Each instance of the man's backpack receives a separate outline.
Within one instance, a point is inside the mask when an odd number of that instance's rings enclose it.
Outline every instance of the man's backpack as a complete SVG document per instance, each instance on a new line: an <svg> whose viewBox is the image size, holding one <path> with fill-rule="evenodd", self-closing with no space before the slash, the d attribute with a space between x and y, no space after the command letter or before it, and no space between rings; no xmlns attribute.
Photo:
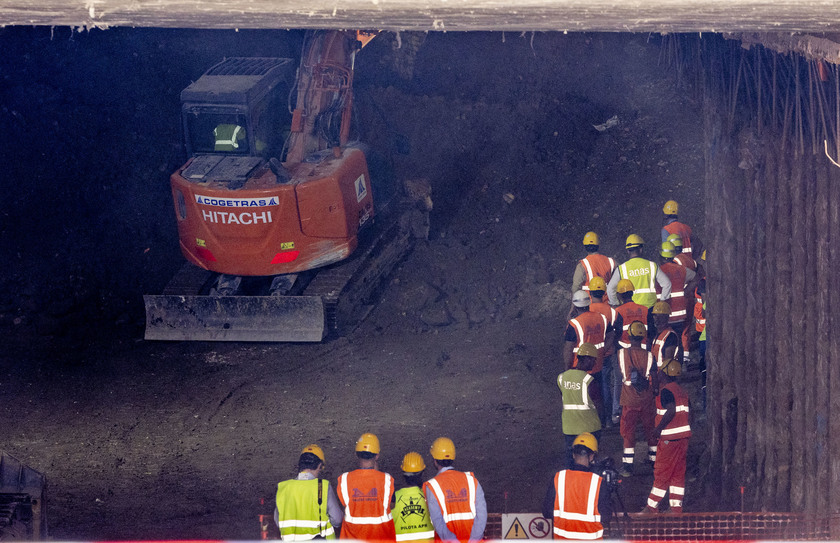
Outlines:
<svg viewBox="0 0 840 543"><path fill-rule="evenodd" d="M639 392L643 392L649 388L649 382L647 378L636 368L632 368L630 375L630 381L632 386Z"/></svg>

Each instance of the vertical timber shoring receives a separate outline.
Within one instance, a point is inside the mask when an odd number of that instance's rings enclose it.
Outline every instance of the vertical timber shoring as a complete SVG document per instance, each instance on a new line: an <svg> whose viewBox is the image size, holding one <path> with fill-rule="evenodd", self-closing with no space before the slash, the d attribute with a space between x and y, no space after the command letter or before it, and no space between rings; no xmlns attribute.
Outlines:
<svg viewBox="0 0 840 543"><path fill-rule="evenodd" d="M829 469L822 474L829 480L830 487L826 497L830 503L829 513L833 516L840 515L840 335L837 331L840 324L840 289L837 284L836 273L829 278L828 292L830 297L829 307L825 317L828 319L827 334L821 338L827 338L830 344L829 355L827 362L829 380L828 404L825 410L825 423L828 427L826 455ZM827 174L828 198L828 221L825 227L828 231L829 263L828 267L829 273L840 268L840 175L837 168L831 165ZM835 102L836 126L840 129L840 70L835 66L833 72L835 87ZM835 539L840 538L840 531L833 522L831 537ZM840 148L840 141L835 141L835 149ZM840 140L839 132L835 130L835 137Z"/></svg>
<svg viewBox="0 0 840 543"><path fill-rule="evenodd" d="M816 272L814 307L816 314L816 331L808 337L818 338L815 351L816 362L813 378L818 385L814 397L814 406L811 412L812 424L815 428L814 441L814 472L816 479L813 491L808 492L807 509L823 515L829 512L829 501L823 498L830 495L829 473L828 420L829 389L831 385L829 364L831 360L831 331L829 319L830 301L831 296L837 297L836 288L832 288L830 257L828 172L825 163L816 169L816 188L814 201L815 243L815 251L816 259L814 267ZM836 540L839 534L832 533L831 537Z"/></svg>

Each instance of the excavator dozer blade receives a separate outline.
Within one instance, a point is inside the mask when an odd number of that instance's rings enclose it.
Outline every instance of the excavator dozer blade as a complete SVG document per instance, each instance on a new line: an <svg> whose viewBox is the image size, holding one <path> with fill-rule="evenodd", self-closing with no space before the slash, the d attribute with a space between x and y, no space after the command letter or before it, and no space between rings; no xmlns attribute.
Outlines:
<svg viewBox="0 0 840 543"><path fill-rule="evenodd" d="M146 311L145 340L209 341L321 342L326 335L324 303L320 296L225 296L145 295L144 299Z"/></svg>

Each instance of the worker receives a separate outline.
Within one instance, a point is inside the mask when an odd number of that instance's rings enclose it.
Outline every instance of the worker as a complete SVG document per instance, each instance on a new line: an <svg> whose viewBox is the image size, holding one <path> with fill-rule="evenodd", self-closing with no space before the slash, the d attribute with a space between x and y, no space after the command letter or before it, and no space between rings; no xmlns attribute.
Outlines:
<svg viewBox="0 0 840 543"><path fill-rule="evenodd" d="M657 373L653 355L641 346L647 335L647 327L639 320L631 323L628 331L630 346L619 350L617 356L622 380L620 434L623 440L623 448L622 467L619 474L624 477L630 477L634 471L635 443L636 428L641 425L648 448L648 462L654 462L656 458L656 439L653 434L655 414L655 391L657 387Z"/></svg>
<svg viewBox="0 0 840 543"><path fill-rule="evenodd" d="M604 316L608 323L603 354L603 361L601 371L601 387L602 409L601 414L602 426L612 427L613 395L613 377L616 372L615 365L615 340L616 330L614 326L617 316L616 310L603 300L606 289L606 281L601 277L596 276L589 283L589 293L592 301L589 308L591 312L598 313ZM614 398L616 404L619 398Z"/></svg>
<svg viewBox="0 0 840 543"><path fill-rule="evenodd" d="M421 455L416 452L409 452L404 456L401 466L406 486L395 491L395 504L392 512L397 541L406 541L433 542L435 533L430 517L426 501L421 488L423 472L426 466Z"/></svg>
<svg viewBox="0 0 840 543"><path fill-rule="evenodd" d="M694 308L695 331L699 334L698 340L699 366L701 373L701 409L705 412L706 404L706 382L707 378L706 359L706 313L705 290L705 278L699 283L695 293L696 302Z"/></svg>
<svg viewBox="0 0 840 543"><path fill-rule="evenodd" d="M296 478L278 483L276 497L275 522L279 529L282 540L299 541L315 539L335 539L335 531L339 529L343 519L343 512L334 492L327 480L320 478L325 464L325 457L322 449L315 443L304 448L299 458L298 465L299 472Z"/></svg>
<svg viewBox="0 0 840 543"><path fill-rule="evenodd" d="M654 330L653 321L648 308L632 301L634 286L632 282L626 279L621 279L618 283L616 289L621 305L616 308L616 317L614 326L617 348L630 348L629 328L632 322L639 321L644 324L649 335ZM613 388L613 403L612 422L617 425L620 420L621 409L620 402L622 383L620 372L614 372ZM649 344L648 337L644 337L641 347L647 350Z"/></svg>
<svg viewBox="0 0 840 543"><path fill-rule="evenodd" d="M338 479L338 498L344 508L344 520L341 531L341 539L376 540L394 540L395 532L391 509L394 492L394 480L392 476L378 470L378 461L380 450L380 443L378 437L371 433L363 433L357 441L355 448L359 468L341 475Z"/></svg>
<svg viewBox="0 0 840 543"><path fill-rule="evenodd" d="M656 426L653 433L658 439L653 486L648 498L647 504L642 513L655 513L666 492L669 493L670 510L674 513L682 512L683 499L685 491L685 476L688 442L691 435L689 399L684 390L676 383L676 379L681 373L681 366L679 360L671 359L666 361L660 371L660 378L663 383L656 401Z"/></svg>
<svg viewBox="0 0 840 543"><path fill-rule="evenodd" d="M692 317L688 311L688 297L694 290L697 280L697 276L695 272L675 262L676 248L670 241L661 243L660 256L660 269L668 276L671 283L671 293L668 301L670 308L669 324L681 337L687 329L687 323ZM659 289L657 284L657 293Z"/></svg>
<svg viewBox="0 0 840 543"><path fill-rule="evenodd" d="M592 472L592 467L598 448L598 440L590 433L583 433L575 437L573 447L573 462L569 468L557 472L552 479L543 501L542 512L544 518L553 522L554 539L590 540L602 539L604 526L609 521L611 514L610 490L603 484L603 478Z"/></svg>
<svg viewBox="0 0 840 543"><path fill-rule="evenodd" d="M602 373L606 342L607 338L611 337L612 329L606 317L590 310L591 300L590 296L586 291L576 291L572 301L572 317L569 321L564 337L565 341L563 352L566 368L574 368L577 364L577 349L585 342L594 345L599 352L593 365L588 371L592 376L596 384L593 396L600 417L604 415L606 409L606 405L601 391L604 385L604 377Z"/></svg>
<svg viewBox="0 0 840 543"><path fill-rule="evenodd" d="M561 419L562 430L565 437L566 466L569 467L573 464L572 449L575 437L582 433L589 432L599 438L602 425L597 408L591 398L591 387L594 381L593 377L588 372L594 364L599 353L596 347L590 343L584 343L579 346L577 353L577 367L566 370L558 376L557 382L562 394L563 409Z"/></svg>
<svg viewBox="0 0 840 543"><path fill-rule="evenodd" d="M244 144L246 140L245 128L240 125L227 123L217 125L214 131L215 144L214 151L243 152L247 149Z"/></svg>
<svg viewBox="0 0 840 543"><path fill-rule="evenodd" d="M423 485L424 494L428 506L430 517L436 533L436 540L469 542L482 540L487 521L487 508L483 489L473 473L457 471L453 467L456 454L455 446L451 438L439 437L433 443L430 449L430 453L433 459L437 474Z"/></svg>
<svg viewBox="0 0 840 543"><path fill-rule="evenodd" d="M690 253L694 259L702 252L702 244L697 236L694 236L690 227L678 220L678 213L679 207L677 202L673 200L669 200L663 205L664 223L661 233L661 241L665 242L671 234L679 234L682 242L682 252Z"/></svg>
<svg viewBox="0 0 840 543"><path fill-rule="evenodd" d="M657 282L661 288L661 296L664 301L670 297L671 289L670 280L655 263L642 257L644 242L643 238L636 234L631 234L626 238L625 247L629 257L627 261L622 264L616 269L607 285L607 290L610 303L615 306L619 305L616 288L618 283L621 279L628 279L634 284L634 290L633 301L649 308L657 301L656 286Z"/></svg>
<svg viewBox="0 0 840 543"><path fill-rule="evenodd" d="M681 236L678 234L672 234L665 240L673 244L676 250L676 254L673 261L695 272L697 271L697 262L692 256L690 252L682 252L683 245Z"/></svg>
<svg viewBox="0 0 840 543"><path fill-rule="evenodd" d="M677 358L682 360L683 354L681 343L679 336L669 323L670 317L670 306L668 302L660 301L655 304L651 311L653 318L656 335L652 345L651 351L657 362L657 367L662 369L664 362L672 358Z"/></svg>
<svg viewBox="0 0 840 543"><path fill-rule="evenodd" d="M588 254L578 262L574 272L572 283L572 294L579 290L589 291L588 283L595 277L601 277L605 282L609 280L616 267L615 260L598 252L599 246L599 238L596 232L590 231L584 235L583 241L583 245Z"/></svg>

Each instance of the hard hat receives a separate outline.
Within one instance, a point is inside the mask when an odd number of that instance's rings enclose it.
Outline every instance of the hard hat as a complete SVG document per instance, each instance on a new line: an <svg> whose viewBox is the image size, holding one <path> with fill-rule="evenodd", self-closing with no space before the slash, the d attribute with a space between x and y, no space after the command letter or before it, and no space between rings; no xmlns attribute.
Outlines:
<svg viewBox="0 0 840 543"><path fill-rule="evenodd" d="M660 255L665 258L673 258L677 253L675 246L671 242L667 241L661 244Z"/></svg>
<svg viewBox="0 0 840 543"><path fill-rule="evenodd" d="M444 437L438 437L433 443L430 449L431 456L436 460L454 460L456 455L455 445L451 439Z"/></svg>
<svg viewBox="0 0 840 543"><path fill-rule="evenodd" d="M574 294L572 298L572 302L574 306L581 308L590 306L591 300L589 294L585 291L581 290L577 290Z"/></svg>
<svg viewBox="0 0 840 543"><path fill-rule="evenodd" d="M598 443L596 439L593 434L587 432L579 435L574 439L573 446L578 445L582 445L586 447L593 452L598 452Z"/></svg>
<svg viewBox="0 0 840 543"><path fill-rule="evenodd" d="M416 452L409 452L404 457L402 462L401 469L404 473L418 473L423 471L426 467L421 455Z"/></svg>
<svg viewBox="0 0 840 543"><path fill-rule="evenodd" d="M635 291L635 287L632 282L628 279L620 279L617 285L617 293L623 293Z"/></svg>
<svg viewBox="0 0 840 543"><path fill-rule="evenodd" d="M576 353L578 357L582 356L597 357L599 353L597 347L590 343L582 343L578 348L577 353Z"/></svg>
<svg viewBox="0 0 840 543"><path fill-rule="evenodd" d="M683 245L681 236L680 235L675 233L676 234L671 234L667 237L666 241L671 243L676 247L680 247L681 249Z"/></svg>
<svg viewBox="0 0 840 543"><path fill-rule="evenodd" d="M629 335L633 337L639 338L645 336L647 332L646 326L640 321L633 321L630 326L628 330Z"/></svg>
<svg viewBox="0 0 840 543"><path fill-rule="evenodd" d="M374 454L379 454L380 450L380 444L377 436L371 433L365 433L357 439L355 450L357 452L368 452Z"/></svg>
<svg viewBox="0 0 840 543"><path fill-rule="evenodd" d="M322 449L316 444L311 444L302 449L301 455L308 453L314 454L317 457L323 462L325 462L325 457Z"/></svg>
<svg viewBox="0 0 840 543"><path fill-rule="evenodd" d="M642 237L636 234L631 234L626 238L625 247L627 249L638 247L644 245L644 241Z"/></svg>
<svg viewBox="0 0 840 543"><path fill-rule="evenodd" d="M606 283L603 278L599 276L594 276L590 281L588 286L590 291L606 291Z"/></svg>
<svg viewBox="0 0 840 543"><path fill-rule="evenodd" d="M670 359L665 362L662 368L663 373L667 375L673 377L678 377L681 373L681 366L680 362L675 359Z"/></svg>
<svg viewBox="0 0 840 543"><path fill-rule="evenodd" d="M584 236L583 241L583 246L594 245L599 245L599 239L598 234L592 231L588 231Z"/></svg>
<svg viewBox="0 0 840 543"><path fill-rule="evenodd" d="M678 203L673 200L669 200L664 204L663 209L663 213L666 215L678 215Z"/></svg>
<svg viewBox="0 0 840 543"><path fill-rule="evenodd" d="M669 303L664 301L658 301L653 305L652 309L652 313L656 315L656 314L660 314L669 315L671 311Z"/></svg>

